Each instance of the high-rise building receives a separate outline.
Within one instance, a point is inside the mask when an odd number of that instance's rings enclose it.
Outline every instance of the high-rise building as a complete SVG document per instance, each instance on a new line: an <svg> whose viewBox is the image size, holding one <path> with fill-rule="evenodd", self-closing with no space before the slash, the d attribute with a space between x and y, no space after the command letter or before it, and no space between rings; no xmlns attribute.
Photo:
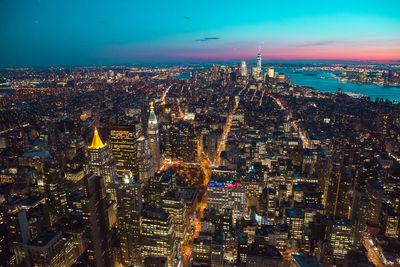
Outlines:
<svg viewBox="0 0 400 267"><path fill-rule="evenodd" d="M327 215L331 215L335 216L344 217L348 216L349 209L350 203L350 198L351 180L349 174L340 170L336 171L337 172L332 172L326 182L325 192L324 195L326 196L325 207Z"/></svg>
<svg viewBox="0 0 400 267"><path fill-rule="evenodd" d="M239 233L238 236L238 247L237 260L238 266L246 266L246 262L248 250L248 234L246 233Z"/></svg>
<svg viewBox="0 0 400 267"><path fill-rule="evenodd" d="M159 133L158 124L155 112L154 111L154 107L153 103L150 103L150 111L148 123L147 132L149 140L149 144L152 154L153 161L154 165L154 171L158 171L160 167L160 156L159 137Z"/></svg>
<svg viewBox="0 0 400 267"><path fill-rule="evenodd" d="M155 172L153 162L152 155L148 140L146 137L142 136L137 139L137 148L138 168L139 182L147 184L150 178L154 177Z"/></svg>
<svg viewBox="0 0 400 267"><path fill-rule="evenodd" d="M137 179L138 178L137 145L137 133L134 126L130 125L116 125L111 127L111 142L112 152L116 166L117 170L117 176L120 180L127 176L131 176Z"/></svg>
<svg viewBox="0 0 400 267"><path fill-rule="evenodd" d="M181 122L174 123L171 128L171 145L173 149L172 156L174 160L179 160L183 162L188 162L192 163L196 162L197 158L197 147L198 141L193 124L187 121L179 121Z"/></svg>
<svg viewBox="0 0 400 267"><path fill-rule="evenodd" d="M368 199L367 219L368 222L376 225L379 224L379 220L381 212L383 199L384 195L384 190L383 188L377 180L373 179L372 179L368 181L367 186L366 195Z"/></svg>
<svg viewBox="0 0 400 267"><path fill-rule="evenodd" d="M241 63L241 76L246 77L248 74L246 61L244 59Z"/></svg>
<svg viewBox="0 0 400 267"><path fill-rule="evenodd" d="M263 79L262 64L262 57L261 53L258 53L257 58L257 62L256 73L255 77L258 81L259 80Z"/></svg>
<svg viewBox="0 0 400 267"><path fill-rule="evenodd" d="M54 232L49 230L43 232L36 238L32 240L27 244L25 245L26 257L28 266L64 266L64 244L61 232Z"/></svg>
<svg viewBox="0 0 400 267"><path fill-rule="evenodd" d="M126 177L119 185L117 190L118 208L118 226L120 233L122 249L122 257L125 264L135 263L137 264L141 262L140 255L140 244L142 217L141 218L142 206L142 191L141 186L133 181L133 179Z"/></svg>
<svg viewBox="0 0 400 267"><path fill-rule="evenodd" d="M357 244L361 239L362 237L360 232L365 231L367 223L368 216L367 215L368 205L369 203L367 198L365 192L358 188L355 188L353 192L352 203L350 213L350 221L354 228L353 229L353 237L352 235L353 244Z"/></svg>
<svg viewBox="0 0 400 267"><path fill-rule="evenodd" d="M172 223L174 228L175 236L178 238L183 239L184 236L187 217L187 211L184 200L179 194L177 190L173 190L166 193L162 198L162 208L170 214L172 219Z"/></svg>
<svg viewBox="0 0 400 267"><path fill-rule="evenodd" d="M29 224L26 210L22 208L20 204L13 201L10 203L2 203L1 208L5 210L4 217L6 224L7 228L5 228L6 232L4 233L8 240L5 245L14 259L17 264L21 262L24 254L23 247L20 245L26 244L31 238L31 234L29 228Z"/></svg>
<svg viewBox="0 0 400 267"><path fill-rule="evenodd" d="M170 162L172 158L171 138L170 127L171 129L171 123L169 119L168 122L161 123L160 126L160 152L164 161ZM169 109L166 109L167 116L170 118L169 111Z"/></svg>
<svg viewBox="0 0 400 267"><path fill-rule="evenodd" d="M252 67L252 77L256 80L260 79L259 78L259 72L257 67Z"/></svg>
<svg viewBox="0 0 400 267"><path fill-rule="evenodd" d="M111 235L109 224L107 202L107 198L104 181L103 177L90 173L83 178L84 184L84 191L85 195L83 201L83 218L86 222L88 239L88 246L87 250L89 259L99 267L105 267L112 266Z"/></svg>
<svg viewBox="0 0 400 267"><path fill-rule="evenodd" d="M150 206L146 206L143 210L142 215L142 247L141 245L142 253L142 257L145 258L148 256L157 256L166 257L168 260L168 266L170 267L175 266L174 263L176 259L176 254L175 235L173 229L172 220L168 213L163 210L162 208L158 208Z"/></svg>
<svg viewBox="0 0 400 267"><path fill-rule="evenodd" d="M328 233L330 242L333 249L333 256L335 259L342 260L347 253L350 248L351 244L351 240L352 228L350 222L345 218L332 217L329 227Z"/></svg>
<svg viewBox="0 0 400 267"><path fill-rule="evenodd" d="M240 182L234 180L229 176L223 176L219 174L213 174L207 186L207 208L210 209L220 210L225 209L231 209L234 223L244 215L246 207L246 190Z"/></svg>
<svg viewBox="0 0 400 267"><path fill-rule="evenodd" d="M103 143L99 136L97 128L95 128L92 143L88 148L88 159L85 165L85 174L93 173L94 174L103 177L105 182L105 186L108 194L110 194L111 198L115 200L115 195L116 195L112 186L115 182L116 178L116 168L111 156L108 145Z"/></svg>
<svg viewBox="0 0 400 267"><path fill-rule="evenodd" d="M268 71L268 77L270 78L274 78L275 72L274 74L274 69L273 68L269 68Z"/></svg>
<svg viewBox="0 0 400 267"><path fill-rule="evenodd" d="M286 222L290 227L290 235L291 239L301 240L303 236L304 230L304 214L302 210L300 209L293 209L289 208L285 210L285 214Z"/></svg>
<svg viewBox="0 0 400 267"><path fill-rule="evenodd" d="M60 266L71 266L77 259L81 253L78 248L79 244L79 241L71 235L67 234L63 236L61 232L57 232L47 229L39 233L38 236L30 241L24 246L27 266L42 266L40 267L52 266L56 267Z"/></svg>
<svg viewBox="0 0 400 267"><path fill-rule="evenodd" d="M393 238L399 238L400 236L400 214L396 213L392 206L387 203L384 203L382 211L382 219L381 217L382 224L382 228L385 235L385 236Z"/></svg>
<svg viewBox="0 0 400 267"><path fill-rule="evenodd" d="M200 235L199 237L194 239L193 244L193 262L200 265L203 264L209 266L210 266L211 244L212 236L208 235Z"/></svg>

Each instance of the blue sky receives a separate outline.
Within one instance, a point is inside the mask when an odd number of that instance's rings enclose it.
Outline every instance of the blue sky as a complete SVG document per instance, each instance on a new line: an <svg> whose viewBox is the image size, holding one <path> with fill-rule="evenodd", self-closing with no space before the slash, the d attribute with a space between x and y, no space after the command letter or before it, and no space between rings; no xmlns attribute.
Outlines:
<svg viewBox="0 0 400 267"><path fill-rule="evenodd" d="M265 59L323 59L376 60L387 61L400 59L400 0L362 1L319 1L315 0L293 1L157 1L131 1L47 0L0 0L0 66L43 66L109 64L130 64L148 62L166 62L253 59L260 49Z"/></svg>

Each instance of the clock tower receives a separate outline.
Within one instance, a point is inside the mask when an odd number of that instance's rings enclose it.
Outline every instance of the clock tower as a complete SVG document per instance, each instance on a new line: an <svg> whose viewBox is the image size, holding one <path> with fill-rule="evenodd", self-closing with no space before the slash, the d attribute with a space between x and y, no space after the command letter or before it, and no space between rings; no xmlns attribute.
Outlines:
<svg viewBox="0 0 400 267"><path fill-rule="evenodd" d="M155 112L154 111L154 105L152 101L150 104L150 111L147 130L148 137L150 149L151 149L154 166L154 171L158 171L160 167L160 158L159 137L159 133L158 124Z"/></svg>

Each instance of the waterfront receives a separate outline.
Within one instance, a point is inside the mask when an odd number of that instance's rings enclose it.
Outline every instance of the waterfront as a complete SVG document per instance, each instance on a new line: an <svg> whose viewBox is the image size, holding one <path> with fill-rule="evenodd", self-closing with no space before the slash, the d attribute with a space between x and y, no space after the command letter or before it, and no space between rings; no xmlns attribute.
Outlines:
<svg viewBox="0 0 400 267"><path fill-rule="evenodd" d="M304 86L309 86L319 91L324 92L336 92L339 87L343 92L362 94L368 95L373 102L377 98L390 99L388 100L400 102L400 87L380 86L372 84L359 84L347 82L343 83L337 79L333 77L332 72L327 71L311 70L305 70L290 68L276 68L276 71L280 73L284 73L285 75L289 75L291 83L292 83Z"/></svg>

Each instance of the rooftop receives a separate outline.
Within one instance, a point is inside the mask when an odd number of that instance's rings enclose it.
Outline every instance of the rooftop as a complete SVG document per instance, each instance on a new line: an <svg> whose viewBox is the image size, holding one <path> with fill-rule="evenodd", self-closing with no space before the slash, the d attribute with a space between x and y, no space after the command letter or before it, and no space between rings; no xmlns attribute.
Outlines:
<svg viewBox="0 0 400 267"><path fill-rule="evenodd" d="M96 127L95 126L94 133L94 134L91 146L88 147L91 149L100 149L104 147L105 147L105 146L102 141L98 133L98 131Z"/></svg>

